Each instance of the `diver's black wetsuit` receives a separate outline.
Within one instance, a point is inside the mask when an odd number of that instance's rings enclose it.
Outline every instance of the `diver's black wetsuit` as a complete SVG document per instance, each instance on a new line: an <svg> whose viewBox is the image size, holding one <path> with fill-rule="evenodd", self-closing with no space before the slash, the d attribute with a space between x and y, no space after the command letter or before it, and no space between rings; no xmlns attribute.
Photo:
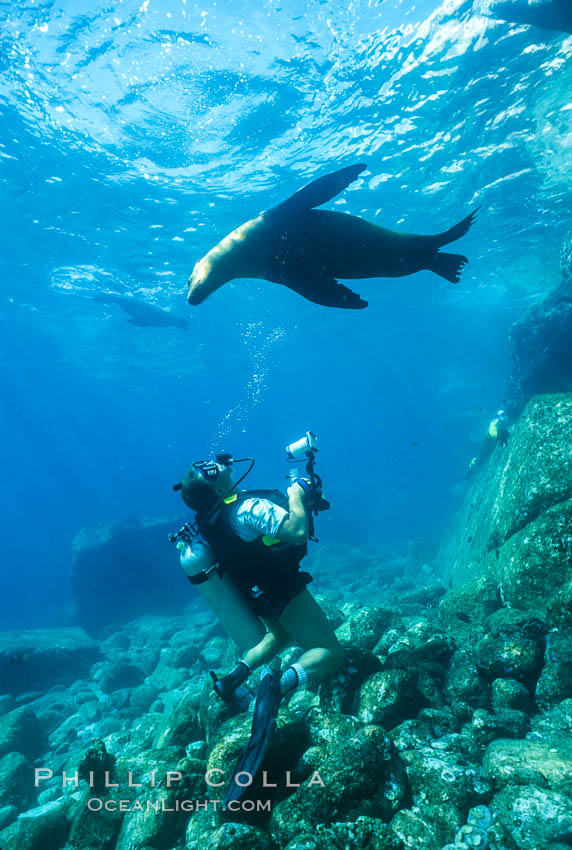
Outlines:
<svg viewBox="0 0 572 850"><path fill-rule="evenodd" d="M307 553L306 545L296 546L264 536L259 537L252 541L244 541L234 530L231 523L231 515L242 502L250 498L266 499L288 510L288 499L279 490L251 490L240 492L232 503L222 505L210 519L203 523L201 517L197 516L202 536L212 549L219 565L235 584L251 601L252 606L258 615L278 617L291 600L301 592L313 578L309 573L300 571L300 563Z"/></svg>

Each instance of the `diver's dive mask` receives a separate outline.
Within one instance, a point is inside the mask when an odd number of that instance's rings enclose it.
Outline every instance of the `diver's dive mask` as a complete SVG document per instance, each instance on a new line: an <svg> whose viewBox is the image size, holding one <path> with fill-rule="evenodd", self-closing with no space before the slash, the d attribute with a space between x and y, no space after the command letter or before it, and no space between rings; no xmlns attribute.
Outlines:
<svg viewBox="0 0 572 850"><path fill-rule="evenodd" d="M199 461L192 464L192 468L198 472L204 480L210 483L217 481L224 467L211 460Z"/></svg>
<svg viewBox="0 0 572 850"><path fill-rule="evenodd" d="M252 469L255 462L253 458L233 458L229 452L220 452L215 456L215 460L199 461L192 464L192 468L198 472L204 480L210 483L220 483L222 492L213 506L202 519L202 523L206 522L230 494L236 490ZM189 543L193 537L199 534L201 526L194 523L186 523L179 531L169 536L170 541L176 543ZM249 466L236 482L233 481L233 472L232 467L234 463L243 463L248 462ZM174 491L180 491L184 485L179 482L172 486Z"/></svg>
<svg viewBox="0 0 572 850"><path fill-rule="evenodd" d="M213 483L219 480L220 476L227 471L231 474L231 468L234 461L231 454L227 452L220 452L215 456L215 460L212 459L194 462L190 467L197 471L203 479L209 483ZM182 484L178 483L173 486L173 490L177 491L182 488ZM236 462L241 462L241 458Z"/></svg>
<svg viewBox="0 0 572 850"><path fill-rule="evenodd" d="M221 483L227 487L232 483L233 477L233 472L232 468L233 460L231 453L222 452L215 455L215 460L197 461L192 464L192 468L201 475L202 478L209 483Z"/></svg>

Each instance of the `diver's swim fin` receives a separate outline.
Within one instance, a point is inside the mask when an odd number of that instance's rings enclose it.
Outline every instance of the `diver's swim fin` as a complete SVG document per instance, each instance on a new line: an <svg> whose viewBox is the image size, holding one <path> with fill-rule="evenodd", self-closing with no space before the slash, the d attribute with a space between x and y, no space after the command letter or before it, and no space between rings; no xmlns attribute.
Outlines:
<svg viewBox="0 0 572 850"><path fill-rule="evenodd" d="M223 808L233 801L239 800L245 790L245 786L237 784L236 777L242 773L247 773L254 777L261 765L275 731L277 714L282 696L280 688L281 671L279 666L268 666L264 668L261 675L255 703L250 740L241 753L234 768L232 780L223 800Z"/></svg>
<svg viewBox="0 0 572 850"><path fill-rule="evenodd" d="M229 675L219 678L215 671L211 669L210 674L213 681L213 688L218 697L231 708L240 711L244 711L248 706L254 696L252 692L246 685L241 683L237 685L229 681L230 677Z"/></svg>

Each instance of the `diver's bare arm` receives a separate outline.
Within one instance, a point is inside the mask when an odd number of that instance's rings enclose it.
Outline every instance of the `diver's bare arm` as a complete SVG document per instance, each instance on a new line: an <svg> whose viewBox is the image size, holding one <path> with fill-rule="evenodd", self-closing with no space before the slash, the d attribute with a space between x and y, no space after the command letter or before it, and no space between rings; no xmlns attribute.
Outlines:
<svg viewBox="0 0 572 850"><path fill-rule="evenodd" d="M278 540L295 545L303 545L307 542L309 533L309 527L308 518L304 504L304 491L299 484L295 483L288 488L289 508L288 517L284 520L277 536Z"/></svg>

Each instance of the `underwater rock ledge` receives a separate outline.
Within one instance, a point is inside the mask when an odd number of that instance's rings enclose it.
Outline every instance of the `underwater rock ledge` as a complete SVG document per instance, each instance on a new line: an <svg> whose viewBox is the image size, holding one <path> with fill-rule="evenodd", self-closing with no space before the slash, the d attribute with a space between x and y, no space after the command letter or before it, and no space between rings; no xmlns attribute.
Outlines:
<svg viewBox="0 0 572 850"><path fill-rule="evenodd" d="M454 586L473 580L486 578L498 583L504 604L525 610L553 608L556 618L572 625L572 598L570 556L572 547L572 393L535 396L529 401L515 425L506 447L496 446L489 462L474 479L441 547L438 556L438 567L443 576Z"/></svg>

